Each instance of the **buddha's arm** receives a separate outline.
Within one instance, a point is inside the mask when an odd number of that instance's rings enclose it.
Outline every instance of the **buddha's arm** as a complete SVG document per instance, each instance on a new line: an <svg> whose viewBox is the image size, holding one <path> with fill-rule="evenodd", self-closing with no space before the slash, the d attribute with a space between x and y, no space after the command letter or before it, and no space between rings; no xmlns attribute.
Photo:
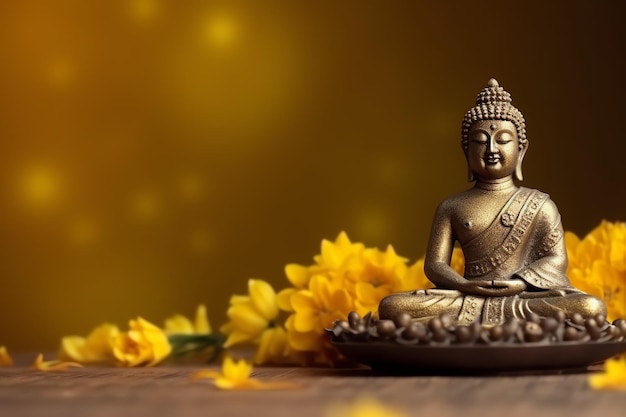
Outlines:
<svg viewBox="0 0 626 417"><path fill-rule="evenodd" d="M424 264L424 270L426 275L430 281L440 288L455 289L461 291L464 285L467 280L450 267L450 263L455 241L451 224L451 209L447 203L443 202L438 206L434 219L432 223L428 247L426 252Z"/></svg>
<svg viewBox="0 0 626 417"><path fill-rule="evenodd" d="M559 213L554 203L550 200L545 203L540 216L537 220L537 227L536 234L539 247L535 251L537 258L515 274L529 284L531 288L540 289L562 288L571 286L566 275L567 267L567 252L564 241L562 227Z"/></svg>

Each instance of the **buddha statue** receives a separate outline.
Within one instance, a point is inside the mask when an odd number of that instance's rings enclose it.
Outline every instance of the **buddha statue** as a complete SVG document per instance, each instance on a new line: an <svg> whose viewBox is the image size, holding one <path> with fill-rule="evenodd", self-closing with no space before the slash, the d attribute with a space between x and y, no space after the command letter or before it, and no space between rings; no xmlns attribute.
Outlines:
<svg viewBox="0 0 626 417"><path fill-rule="evenodd" d="M447 199L438 206L433 222L424 265L426 277L437 286L432 289L393 294L386 297L379 303L379 318L392 319L406 312L416 321L425 322L446 312L459 324L468 324L477 321L486 326L500 324L511 318L528 319L533 316L546 317L564 313L569 318L579 313L584 318L606 315L606 306L601 300L572 287L566 275L567 257L560 215L556 206L547 194L537 190L517 186L514 180L522 181L522 162L528 148L524 116L511 103L511 95L501 87L495 79L491 79L477 97L476 106L467 111L462 124L462 146L467 162L469 181L474 182L473 187ZM460 245L465 258L465 270L462 277L449 266L455 243Z"/></svg>

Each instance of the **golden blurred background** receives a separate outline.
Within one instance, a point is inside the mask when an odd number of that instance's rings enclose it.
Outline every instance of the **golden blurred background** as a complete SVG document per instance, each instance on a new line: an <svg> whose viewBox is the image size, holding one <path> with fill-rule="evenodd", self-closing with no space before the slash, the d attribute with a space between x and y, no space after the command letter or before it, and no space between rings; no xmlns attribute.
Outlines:
<svg viewBox="0 0 626 417"><path fill-rule="evenodd" d="M0 342L13 350L55 348L63 334L83 334L106 319L121 325L138 314L158 324L172 312L191 314L198 303L206 302L214 328L223 323L230 293L245 293L248 277L266 278L278 289L287 286L282 267L290 261L309 265L323 238L333 239L344 229L352 239L382 248L392 242L398 253L415 260L423 255L433 211L440 200L469 186L459 138L462 118L490 77L497 78L527 119L530 148L524 165L525 185L549 192L561 211L566 229L585 234L603 219L626 220L626 137L623 123L626 107L624 2L616 1L488 2L346 1L3 0L0 4L0 37L1 239Z"/></svg>

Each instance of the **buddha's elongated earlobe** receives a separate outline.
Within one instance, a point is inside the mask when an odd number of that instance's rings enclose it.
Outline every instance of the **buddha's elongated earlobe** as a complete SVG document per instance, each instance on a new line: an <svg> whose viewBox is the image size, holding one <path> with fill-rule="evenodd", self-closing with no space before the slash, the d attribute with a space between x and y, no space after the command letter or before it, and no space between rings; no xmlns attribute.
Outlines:
<svg viewBox="0 0 626 417"><path fill-rule="evenodd" d="M528 147L528 142L526 142L525 146L523 146L519 153L518 160L514 175L515 179L519 181L523 181L522 167L522 163L526 152Z"/></svg>
<svg viewBox="0 0 626 417"><path fill-rule="evenodd" d="M475 181L474 175L473 172L470 167L468 157L468 150L466 149L464 149L464 153L466 158L467 168L467 176L468 182L472 182Z"/></svg>
<svg viewBox="0 0 626 417"><path fill-rule="evenodd" d="M468 182L473 182L475 179L473 173L473 172L470 167L468 162L467 166L468 170Z"/></svg>

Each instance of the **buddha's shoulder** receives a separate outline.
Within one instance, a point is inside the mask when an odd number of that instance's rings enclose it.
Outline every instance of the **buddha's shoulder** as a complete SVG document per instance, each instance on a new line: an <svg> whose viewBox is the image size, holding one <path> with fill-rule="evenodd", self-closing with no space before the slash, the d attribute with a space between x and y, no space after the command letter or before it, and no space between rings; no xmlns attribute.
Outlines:
<svg viewBox="0 0 626 417"><path fill-rule="evenodd" d="M552 201L549 194L540 190L531 188L523 187L519 187L518 192L524 192L528 193L535 199L542 202L543 206L549 207L553 206L556 207L555 203Z"/></svg>
<svg viewBox="0 0 626 417"><path fill-rule="evenodd" d="M526 190L533 193L535 198L542 202L539 212L544 219L551 220L555 220L560 217L560 213L556 204L550 197L550 195L542 191L535 189L521 187L522 190Z"/></svg>
<svg viewBox="0 0 626 417"><path fill-rule="evenodd" d="M439 203L437 210L440 213L452 213L470 204L473 197L474 191L471 189L458 193L448 197L444 200Z"/></svg>

